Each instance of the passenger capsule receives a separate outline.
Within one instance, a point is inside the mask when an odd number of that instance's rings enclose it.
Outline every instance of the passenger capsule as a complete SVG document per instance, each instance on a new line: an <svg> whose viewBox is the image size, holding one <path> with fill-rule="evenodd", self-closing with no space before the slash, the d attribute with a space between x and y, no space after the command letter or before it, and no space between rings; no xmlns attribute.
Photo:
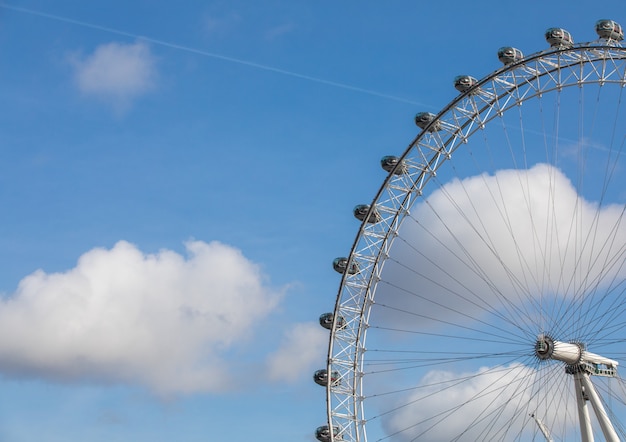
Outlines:
<svg viewBox="0 0 626 442"><path fill-rule="evenodd" d="M343 274L347 270L349 274L355 274L359 271L358 266L354 261L348 270L348 258L344 257L338 257L333 262L333 269L337 272Z"/></svg>
<svg viewBox="0 0 626 442"><path fill-rule="evenodd" d="M354 207L353 212L354 216L360 221L364 221L367 217L367 223L378 223L381 219L380 215L375 207L370 211L370 206L366 204L361 204ZM369 216L367 215L369 211Z"/></svg>
<svg viewBox="0 0 626 442"><path fill-rule="evenodd" d="M329 381L328 376L328 371L325 369L321 369L314 372L313 378L315 383L322 386L327 386ZM333 371L330 380L332 386L337 386L340 382L339 375L339 371Z"/></svg>
<svg viewBox="0 0 626 442"><path fill-rule="evenodd" d="M511 47L501 47L498 51L498 57L501 62L505 65L511 64L518 61L522 60L524 56L522 52L518 49Z"/></svg>
<svg viewBox="0 0 626 442"><path fill-rule="evenodd" d="M473 77L466 75L460 75L454 78L454 86L458 91L463 93L469 90L475 86L479 81Z"/></svg>
<svg viewBox="0 0 626 442"><path fill-rule="evenodd" d="M392 172L396 175L401 175L407 173L407 168L405 163L395 156L384 156L381 160L381 167L386 171L390 173ZM396 169L396 164L398 166ZM397 164L400 163L400 165Z"/></svg>
<svg viewBox="0 0 626 442"><path fill-rule="evenodd" d="M624 37L623 30L620 24L612 20L603 19L596 22L595 28L597 33L600 38L608 39L618 41L622 41Z"/></svg>
<svg viewBox="0 0 626 442"><path fill-rule="evenodd" d="M415 115L415 123L419 128L424 129L432 122L436 119L436 115L429 112L420 112ZM441 128L441 123L437 120L427 131L432 132L439 131Z"/></svg>
<svg viewBox="0 0 626 442"><path fill-rule="evenodd" d="M332 328L332 324L334 315L332 313L328 312L321 315L320 314L319 321L320 325L324 328L329 330Z"/></svg>
<svg viewBox="0 0 626 442"><path fill-rule="evenodd" d="M328 425L324 425L317 428L315 432L315 436L318 441L323 442L331 442L331 437L330 430ZM333 434L334 440L343 440L340 434L340 428L337 426L333 426Z"/></svg>
<svg viewBox="0 0 626 442"><path fill-rule="evenodd" d="M324 328L329 330L333 328L332 327L334 317L333 313L325 313L319 316L319 321L320 325ZM346 323L344 318L340 315L337 319L337 329L341 329L345 327Z"/></svg>
<svg viewBox="0 0 626 442"><path fill-rule="evenodd" d="M545 33L545 40L549 43L551 47L555 47L568 48L572 47L574 43L571 34L567 30L560 28L548 28Z"/></svg>

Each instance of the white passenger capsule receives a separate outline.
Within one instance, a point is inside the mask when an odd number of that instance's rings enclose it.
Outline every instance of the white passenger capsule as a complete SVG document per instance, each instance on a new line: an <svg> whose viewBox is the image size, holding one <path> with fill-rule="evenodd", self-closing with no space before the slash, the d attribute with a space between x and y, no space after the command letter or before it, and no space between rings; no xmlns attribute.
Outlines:
<svg viewBox="0 0 626 442"><path fill-rule="evenodd" d="M361 204L354 207L353 214L359 221L363 221L367 219L367 223L371 223L371 224L379 222L381 218L378 212L375 207L370 212L370 206L366 204ZM369 216L367 215L369 211Z"/></svg>
<svg viewBox="0 0 626 442"><path fill-rule="evenodd" d="M407 169L406 164L397 157L388 155L389 156L384 156L381 160L381 167L386 171L390 173L392 172L396 175L401 175L407 173Z"/></svg>
<svg viewBox="0 0 626 442"><path fill-rule="evenodd" d="M476 78L466 75L459 75L454 78L454 86L458 91L463 93L473 88L478 82Z"/></svg>
<svg viewBox="0 0 626 442"><path fill-rule="evenodd" d="M320 315L319 320L320 325L324 328L329 330L333 328L332 327L334 317L333 313L328 312ZM345 327L346 323L345 319L340 315L337 319L337 329L342 329Z"/></svg>
<svg viewBox="0 0 626 442"><path fill-rule="evenodd" d="M597 21L595 26L596 32L600 38L603 38L609 40L622 41L624 37L623 30L620 24L612 20L604 19Z"/></svg>
<svg viewBox="0 0 626 442"><path fill-rule="evenodd" d="M337 386L340 382L339 375L339 371L333 371L329 380L328 371L325 369L321 369L314 372L313 378L315 383L322 386L327 386L330 379L330 381L332 386Z"/></svg>
<svg viewBox="0 0 626 442"><path fill-rule="evenodd" d="M429 112L420 112L415 115L415 124L421 129L425 129L432 121L436 119L436 115ZM428 132L434 132L441 130L441 125L439 121L437 121L429 127Z"/></svg>
<svg viewBox="0 0 626 442"><path fill-rule="evenodd" d="M498 51L498 57L501 62L505 65L514 63L523 59L523 53L518 49L511 47L501 47Z"/></svg>
<svg viewBox="0 0 626 442"><path fill-rule="evenodd" d="M345 273L346 271L350 274L357 274L359 269L358 266L354 261L348 270L348 258L344 257L337 257L333 262L333 269L337 272L341 274Z"/></svg>
<svg viewBox="0 0 626 442"><path fill-rule="evenodd" d="M331 435L330 430L328 425L324 425L317 428L315 432L315 436L318 441L323 442L331 442ZM333 426L333 436L334 440L343 440L340 434L340 427L336 426Z"/></svg>
<svg viewBox="0 0 626 442"><path fill-rule="evenodd" d="M560 28L548 28L545 33L545 40L549 43L551 47L555 47L568 48L572 47L574 42L571 35L567 30Z"/></svg>

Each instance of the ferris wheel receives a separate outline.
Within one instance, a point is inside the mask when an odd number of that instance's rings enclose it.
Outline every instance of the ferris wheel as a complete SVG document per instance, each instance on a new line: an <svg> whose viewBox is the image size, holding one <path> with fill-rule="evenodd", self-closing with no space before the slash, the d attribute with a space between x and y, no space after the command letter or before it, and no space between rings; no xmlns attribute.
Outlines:
<svg viewBox="0 0 626 442"><path fill-rule="evenodd" d="M318 441L456 441L501 440L594 441L594 436L609 441L626 440L626 387L619 374L619 365L626 357L626 53L621 26L610 19L596 22L597 41L575 44L569 32L555 27L545 32L550 48L526 57L515 47L500 48L497 56L504 66L480 80L466 74L453 79L459 95L437 114L422 112L414 117L420 132L402 155L384 157L380 163L388 175L371 203L355 206L354 215L361 223L350 253L332 263L342 277L334 311L320 316L320 324L330 331L327 366L315 372L314 381L326 388L328 423L314 431Z"/></svg>

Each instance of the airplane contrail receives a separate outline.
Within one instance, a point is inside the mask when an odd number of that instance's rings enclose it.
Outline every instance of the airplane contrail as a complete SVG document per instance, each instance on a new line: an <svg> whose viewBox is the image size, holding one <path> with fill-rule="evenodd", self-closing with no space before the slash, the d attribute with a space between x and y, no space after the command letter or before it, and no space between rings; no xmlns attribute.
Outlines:
<svg viewBox="0 0 626 442"><path fill-rule="evenodd" d="M0 8L71 24L117 35L145 41L157 45L229 62L276 73L335 87L371 95L386 99L423 107L433 108L432 106L410 100L404 98L346 84L307 75L271 66L237 58L219 54L195 48L135 34L117 29L44 12L10 5L4 3L0 3Z"/></svg>

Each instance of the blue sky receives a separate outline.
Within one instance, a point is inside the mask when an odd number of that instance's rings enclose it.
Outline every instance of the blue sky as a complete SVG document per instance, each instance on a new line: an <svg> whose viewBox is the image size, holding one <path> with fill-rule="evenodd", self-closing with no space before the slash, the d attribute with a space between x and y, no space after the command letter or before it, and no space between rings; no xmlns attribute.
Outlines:
<svg viewBox="0 0 626 442"><path fill-rule="evenodd" d="M331 266L332 258L347 254L359 226L350 213L354 204L370 202L385 176L378 163L383 155L401 153L418 131L411 120L416 111L437 111L456 95L451 79L464 72L480 78L498 67L497 48L510 44L529 54L547 47L542 34L551 25L569 29L577 41L594 39L593 23L604 16L625 22L622 2L604 2L591 13L587 2L571 1L567 9L533 0L525 3L479 2L376 2L234 1L206 2L18 0L0 3L0 205L0 292L4 298L0 312L0 439L8 441L133 441L268 440L313 441L313 429L325 421L324 391L311 381L312 372L324 366L326 334L316 323L318 315L332 309L339 281Z"/></svg>

